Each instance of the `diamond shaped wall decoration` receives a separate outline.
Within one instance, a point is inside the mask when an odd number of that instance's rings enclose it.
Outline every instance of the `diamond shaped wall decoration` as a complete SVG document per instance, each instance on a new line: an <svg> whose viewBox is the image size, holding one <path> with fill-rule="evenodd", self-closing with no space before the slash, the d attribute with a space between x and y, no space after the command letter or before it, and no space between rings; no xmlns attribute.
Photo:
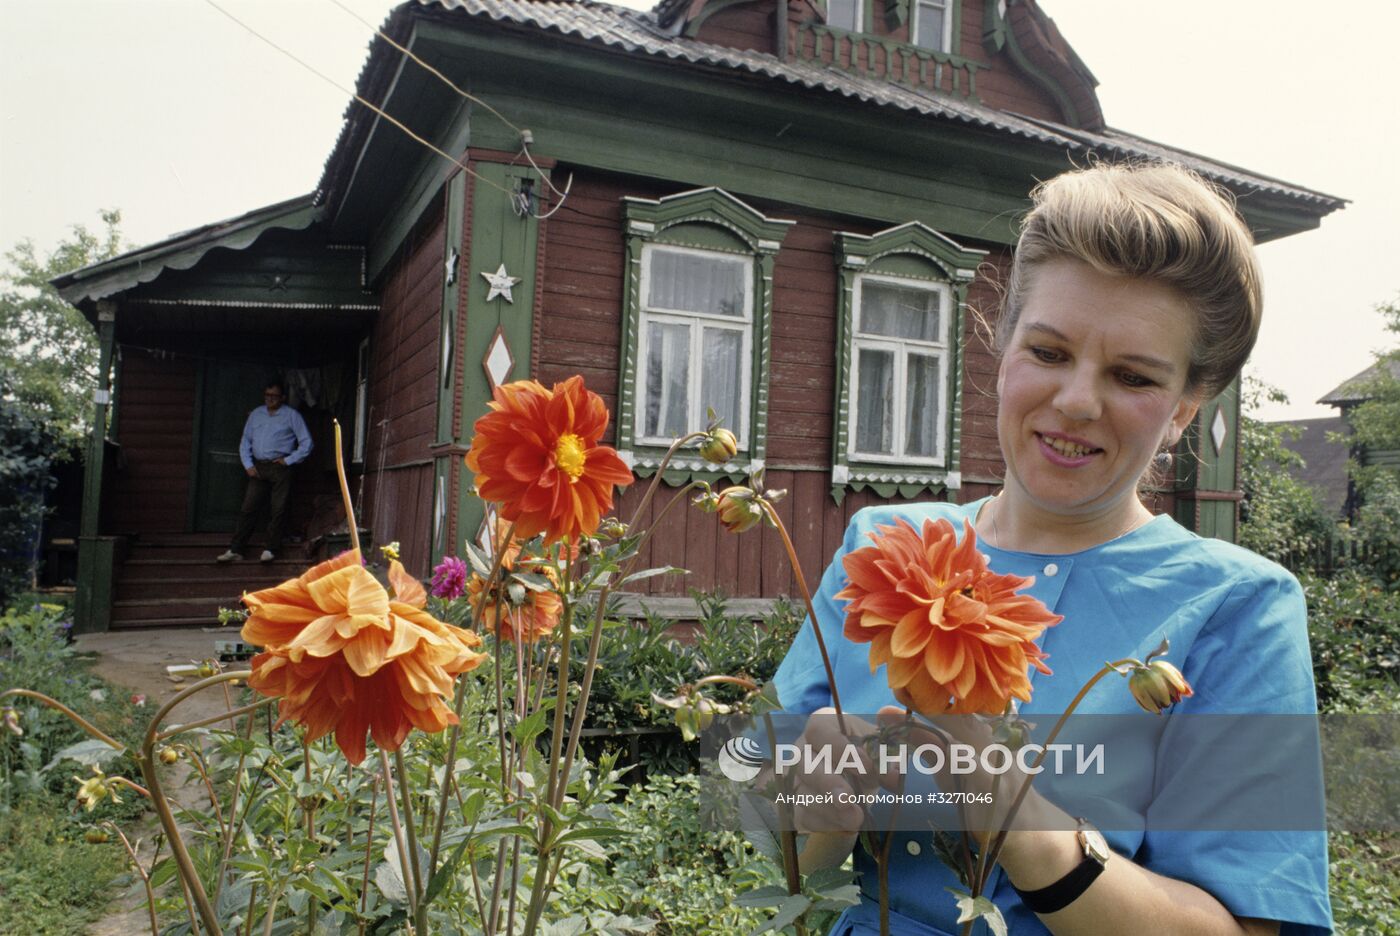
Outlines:
<svg viewBox="0 0 1400 936"><path fill-rule="evenodd" d="M1211 427L1211 437L1216 455L1219 455L1228 433L1228 427L1222 408L1217 406Z"/></svg>
<svg viewBox="0 0 1400 936"><path fill-rule="evenodd" d="M496 387L510 380L514 362L507 340L502 328L498 326L488 346L482 363L490 389L494 393Z"/></svg>

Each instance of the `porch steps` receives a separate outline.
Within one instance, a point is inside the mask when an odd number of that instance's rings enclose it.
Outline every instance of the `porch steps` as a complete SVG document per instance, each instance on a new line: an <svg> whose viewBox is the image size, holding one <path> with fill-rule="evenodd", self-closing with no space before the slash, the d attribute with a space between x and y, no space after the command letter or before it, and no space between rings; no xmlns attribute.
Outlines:
<svg viewBox="0 0 1400 936"><path fill-rule="evenodd" d="M218 608L241 608L241 594L268 588L302 573L311 563L310 546L305 543L287 544L275 560L264 564L257 559L263 548L259 543L250 544L240 562L218 563L215 558L227 548L227 534L143 534L129 542L125 561L117 568L111 623L113 629L206 626L217 625Z"/></svg>

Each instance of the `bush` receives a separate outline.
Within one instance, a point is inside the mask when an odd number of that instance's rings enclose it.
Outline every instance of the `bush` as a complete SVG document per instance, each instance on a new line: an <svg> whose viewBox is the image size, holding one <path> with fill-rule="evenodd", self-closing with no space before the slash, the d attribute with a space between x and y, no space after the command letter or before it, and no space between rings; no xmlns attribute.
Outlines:
<svg viewBox="0 0 1400 936"><path fill-rule="evenodd" d="M51 431L32 417L11 395L10 388L5 381L0 381L0 608L6 607L32 586L35 554L44 507L45 494L54 483L50 469L56 443Z"/></svg>
<svg viewBox="0 0 1400 936"><path fill-rule="evenodd" d="M1323 712L1354 711L1374 711L1377 703L1393 709L1400 672L1400 594L1386 591L1361 570L1349 569L1325 578L1304 573L1301 579L1308 600L1309 630L1319 705Z"/></svg>

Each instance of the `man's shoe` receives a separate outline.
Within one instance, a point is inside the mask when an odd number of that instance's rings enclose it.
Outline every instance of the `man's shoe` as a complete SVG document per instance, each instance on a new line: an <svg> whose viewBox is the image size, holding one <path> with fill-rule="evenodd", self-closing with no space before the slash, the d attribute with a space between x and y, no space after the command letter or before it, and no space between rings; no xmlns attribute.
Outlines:
<svg viewBox="0 0 1400 936"><path fill-rule="evenodd" d="M216 561L220 563L225 563L242 560L242 555L234 550L230 549L216 557Z"/></svg>
<svg viewBox="0 0 1400 936"><path fill-rule="evenodd" d="M260 555L259 560L264 563L273 561L275 557L272 551L264 549Z"/></svg>

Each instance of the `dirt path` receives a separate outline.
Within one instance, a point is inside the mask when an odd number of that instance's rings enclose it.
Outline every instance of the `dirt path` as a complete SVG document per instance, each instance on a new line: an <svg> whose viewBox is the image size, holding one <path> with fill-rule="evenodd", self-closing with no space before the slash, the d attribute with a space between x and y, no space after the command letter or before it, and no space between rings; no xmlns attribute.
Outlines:
<svg viewBox="0 0 1400 936"><path fill-rule="evenodd" d="M214 640L236 639L236 629L177 629L173 628L84 635L75 639L79 652L97 654L94 671L109 682L146 696L146 707L152 714L176 693L191 683L193 678L176 683L166 674L167 665L196 662L214 655ZM106 915L87 930L88 936L130 936L150 931L145 894L140 880L133 873L131 885L113 899ZM197 808L202 802L207 808L207 795L201 785L186 782L190 769L183 762L168 770L169 782L164 784L168 795L182 806ZM174 711L174 721L190 722L226 711L224 694L217 687L193 696ZM142 839L142 864L149 866L152 843L160 827L154 815L148 814L135 829L127 830L128 837Z"/></svg>

